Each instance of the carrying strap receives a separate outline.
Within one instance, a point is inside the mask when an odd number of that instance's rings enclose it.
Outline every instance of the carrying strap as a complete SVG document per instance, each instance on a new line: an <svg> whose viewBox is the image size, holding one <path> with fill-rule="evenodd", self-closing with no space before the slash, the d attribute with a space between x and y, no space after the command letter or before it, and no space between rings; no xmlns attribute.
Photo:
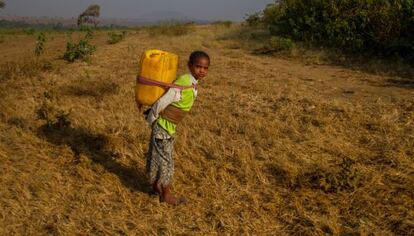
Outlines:
<svg viewBox="0 0 414 236"><path fill-rule="evenodd" d="M137 78L137 82L144 85L155 86L161 87L164 88L170 88L185 89L192 88L196 89L198 87L194 84L190 86L185 86L174 84L157 81L143 77L139 76Z"/></svg>
<svg viewBox="0 0 414 236"><path fill-rule="evenodd" d="M168 105L160 114L161 116L171 122L177 125L177 124L181 122L185 115L188 114L188 111L185 111L179 108L172 105Z"/></svg>

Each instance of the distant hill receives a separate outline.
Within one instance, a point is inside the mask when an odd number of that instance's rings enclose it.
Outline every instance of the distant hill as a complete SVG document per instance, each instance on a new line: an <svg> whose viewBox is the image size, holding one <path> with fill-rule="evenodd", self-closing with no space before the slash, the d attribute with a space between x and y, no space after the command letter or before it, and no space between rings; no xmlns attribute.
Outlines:
<svg viewBox="0 0 414 236"><path fill-rule="evenodd" d="M195 22L201 24L209 23L209 21L193 19L178 12L168 11L160 11L156 12L153 12L138 16L134 19L128 18L99 18L99 26L109 26L114 25L131 27L136 26L151 25L156 24L162 22L170 21L185 22ZM75 17L70 18L56 17L33 17L11 16L0 16L0 20L2 23L0 27L6 27L15 25L23 27L23 26L38 25L51 26L58 25L64 27L72 27L76 26L77 20Z"/></svg>
<svg viewBox="0 0 414 236"><path fill-rule="evenodd" d="M144 22L151 22L170 21L195 21L195 19L193 19L187 16L182 13L173 11L156 11L148 13L141 15L137 18Z"/></svg>
<svg viewBox="0 0 414 236"><path fill-rule="evenodd" d="M12 16L0 16L0 20L3 22L2 26L5 26L5 22L8 22L8 24L13 25L13 23L17 25L56 25L71 26L76 25L76 19L74 18L52 17L32 17Z"/></svg>

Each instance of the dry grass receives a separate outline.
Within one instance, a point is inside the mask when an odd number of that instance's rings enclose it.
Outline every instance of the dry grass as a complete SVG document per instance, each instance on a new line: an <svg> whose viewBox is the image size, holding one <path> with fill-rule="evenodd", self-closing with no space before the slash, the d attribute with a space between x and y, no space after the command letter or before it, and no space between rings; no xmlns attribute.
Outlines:
<svg viewBox="0 0 414 236"><path fill-rule="evenodd" d="M52 63L54 69L35 72L29 79L8 68L12 77L0 81L0 231L0 235L66 234L122 234L126 235L177 234L332 235L414 235L414 150L414 86L409 78L402 87L400 78L375 75L327 65L308 65L283 58L253 55L241 47L239 41L223 37L225 27L198 26L192 33L178 37L153 37L143 31L131 35L116 45L106 45L106 32L98 33L93 41L99 47L89 64L78 62L67 64L58 58L65 46L65 38L58 33L48 44L44 58ZM212 63L210 76L201 83L198 99L191 113L179 127L175 156L176 163L175 190L190 200L188 205L174 208L158 202L157 198L149 195L144 172L144 159L150 131L134 104L134 86L140 53L149 48L160 48L178 53L181 58L180 73L185 72L185 59L192 50L203 49L211 53ZM36 119L36 110L44 101L44 91L53 91L58 95L50 109L69 113L66 124L58 121L46 127L44 121ZM7 41L2 44L14 45L10 59L2 58L1 65L11 65L29 54L18 42L27 42L29 36L19 36L13 44Z"/></svg>
<svg viewBox="0 0 414 236"><path fill-rule="evenodd" d="M192 23L178 23L170 22L172 23L167 22L159 25L153 26L148 27L147 30L149 34L153 37L162 35L165 36L180 36L189 34L190 32L194 30L194 24Z"/></svg>

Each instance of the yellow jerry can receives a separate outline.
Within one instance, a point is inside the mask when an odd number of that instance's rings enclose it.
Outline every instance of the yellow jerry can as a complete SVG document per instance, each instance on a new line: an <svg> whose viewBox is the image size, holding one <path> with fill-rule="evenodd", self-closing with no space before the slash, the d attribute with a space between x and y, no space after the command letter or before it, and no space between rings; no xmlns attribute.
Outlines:
<svg viewBox="0 0 414 236"><path fill-rule="evenodd" d="M146 50L141 57L139 72L137 79L136 90L135 88L136 101L139 107L143 105L150 106L154 104L166 91L168 87L162 86L170 84L174 82L176 78L178 65L178 56L172 53L167 52L160 50Z"/></svg>

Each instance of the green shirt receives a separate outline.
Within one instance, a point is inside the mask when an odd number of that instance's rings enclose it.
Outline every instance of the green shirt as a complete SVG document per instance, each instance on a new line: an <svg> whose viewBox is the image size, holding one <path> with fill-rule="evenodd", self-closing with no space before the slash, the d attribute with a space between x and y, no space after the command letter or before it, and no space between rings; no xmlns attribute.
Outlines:
<svg viewBox="0 0 414 236"><path fill-rule="evenodd" d="M190 110L193 105L196 98L196 94L197 92L195 88L189 88L181 90L181 98L178 102L174 102L170 104L187 112L190 111ZM171 135L175 134L176 130L176 124L175 124L160 116L157 121L157 123ZM173 83L175 84L183 86L190 86L194 84L197 84L197 82L191 74L186 74L177 78L177 80Z"/></svg>

